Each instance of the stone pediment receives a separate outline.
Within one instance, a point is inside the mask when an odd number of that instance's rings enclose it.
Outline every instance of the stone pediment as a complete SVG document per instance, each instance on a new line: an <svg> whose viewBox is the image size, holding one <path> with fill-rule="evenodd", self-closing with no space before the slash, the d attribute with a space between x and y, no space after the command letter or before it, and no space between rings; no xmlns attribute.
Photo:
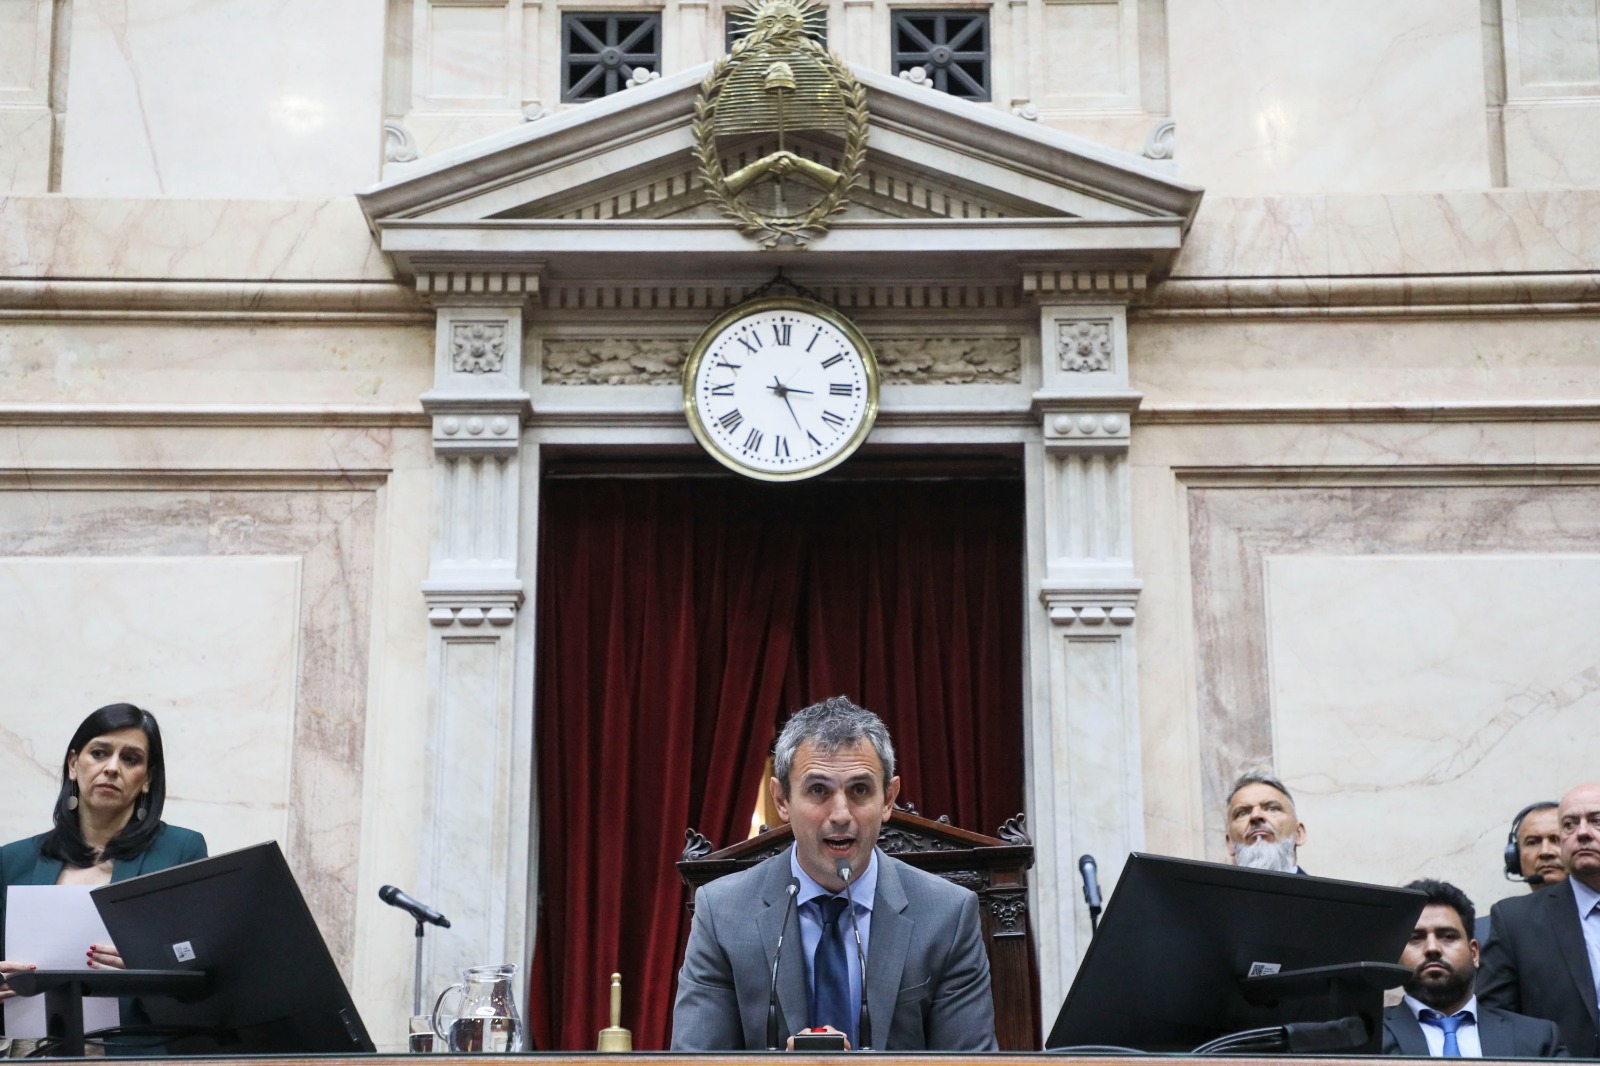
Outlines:
<svg viewBox="0 0 1600 1066"><path fill-rule="evenodd" d="M537 261L545 271L571 277L729 272L730 257L759 256L762 269L792 261L862 277L902 273L913 255L920 275L1015 276L1021 266L1159 273L1174 254L1198 207L1201 191L1176 181L1148 161L872 71L853 70L866 91L870 120L866 160L845 209L809 248L762 249L715 208L697 172L691 127L696 99L707 65L400 167L391 178L358 196L384 252L405 275L460 269L516 269ZM824 161L829 148L819 144L796 148Z"/></svg>

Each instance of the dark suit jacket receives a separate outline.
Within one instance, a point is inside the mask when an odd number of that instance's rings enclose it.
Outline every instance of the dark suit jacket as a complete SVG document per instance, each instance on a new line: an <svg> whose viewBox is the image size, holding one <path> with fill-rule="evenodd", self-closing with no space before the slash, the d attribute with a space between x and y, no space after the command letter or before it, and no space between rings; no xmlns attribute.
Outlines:
<svg viewBox="0 0 1600 1066"><path fill-rule="evenodd" d="M1574 1057L1593 1058L1600 1054L1600 1010L1570 879L1547 889L1496 903L1491 910L1492 924L1488 941L1484 946L1476 990L1481 1004L1555 1022L1565 1045Z"/></svg>
<svg viewBox="0 0 1600 1066"><path fill-rule="evenodd" d="M993 1050L997 1049L989 969L975 893L877 852L878 871L867 957L866 992L872 1019L871 1049L880 1050ZM787 909L790 850L753 867L718 879L698 890L694 918L679 979L672 1033L673 1050L750 1050L764 1048L772 961ZM789 916L779 968L778 985L781 1037L810 1026L806 973L798 917Z"/></svg>
<svg viewBox="0 0 1600 1066"><path fill-rule="evenodd" d="M12 885L54 885L62 873L63 862L43 858L40 850L45 834L0 846L0 959L7 958L4 948L6 889ZM131 859L113 862L112 882L120 881L207 857L206 845L202 834L163 823L146 851ZM138 1019L129 1017L129 1002L123 1001L124 1024L135 1024Z"/></svg>
<svg viewBox="0 0 1600 1066"><path fill-rule="evenodd" d="M1480 999L1477 1022L1483 1057L1493 1059L1547 1057L1567 1057L1567 1050L1561 1044L1555 1023L1484 1006ZM1419 1022L1406 1005L1402 1003L1384 1009L1383 1053L1390 1055L1428 1057L1430 1052Z"/></svg>

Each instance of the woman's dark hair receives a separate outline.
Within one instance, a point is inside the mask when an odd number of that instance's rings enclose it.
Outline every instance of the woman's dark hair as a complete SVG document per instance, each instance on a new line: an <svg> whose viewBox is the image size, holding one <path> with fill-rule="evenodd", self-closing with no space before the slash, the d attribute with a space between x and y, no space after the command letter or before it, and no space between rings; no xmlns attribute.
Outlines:
<svg viewBox="0 0 1600 1066"><path fill-rule="evenodd" d="M40 852L46 857L79 867L89 866L102 859L124 860L138 855L151 844L160 829L165 795L164 753L158 722L151 712L127 703L117 703L100 708L86 718L73 735L62 763L62 783L53 814L54 828L44 836ZM77 811L67 805L76 792L69 764L94 738L128 728L142 729L148 741L147 794L135 798L136 809L144 809L144 818L131 817L125 827L107 845L100 856L84 841Z"/></svg>

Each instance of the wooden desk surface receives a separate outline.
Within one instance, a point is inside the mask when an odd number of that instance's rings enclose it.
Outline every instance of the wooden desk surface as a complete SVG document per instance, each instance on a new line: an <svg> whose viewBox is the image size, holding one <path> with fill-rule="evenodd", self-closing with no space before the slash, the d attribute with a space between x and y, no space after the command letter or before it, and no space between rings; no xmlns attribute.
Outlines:
<svg viewBox="0 0 1600 1066"><path fill-rule="evenodd" d="M169 1064L173 1066L293 1066L498 1066L768 1066L781 1054L783 1066L844 1066L862 1055L805 1055L793 1052L726 1052L714 1053L636 1052L631 1055L601 1055L597 1052L532 1052L521 1055L321 1055L292 1056L241 1055L236 1058L156 1058L108 1060ZM959 1063L963 1066L1021 1066L1021 1061L1044 1056L1065 1066L1069 1063L1085 1066L1193 1066L1194 1055L1046 1055L1042 1052L1015 1052L974 1055L957 1052L932 1052L919 1055L865 1055L873 1066L932 1066L937 1063ZM1232 1066L1349 1066L1359 1063L1392 1063L1394 1056L1237 1056L1208 1056L1208 1060ZM1526 1060L1492 1060L1484 1058L1477 1063L1526 1063Z"/></svg>

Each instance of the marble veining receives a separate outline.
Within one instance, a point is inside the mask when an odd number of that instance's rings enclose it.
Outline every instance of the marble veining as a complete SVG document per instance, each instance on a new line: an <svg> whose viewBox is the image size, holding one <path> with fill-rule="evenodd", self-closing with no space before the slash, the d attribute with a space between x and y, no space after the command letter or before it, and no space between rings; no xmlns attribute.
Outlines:
<svg viewBox="0 0 1600 1066"><path fill-rule="evenodd" d="M1339 4L1287 5L1268 0L1210 0L1167 7L1173 113L1184 146L1176 155L1179 177L1216 193L1256 195L1366 191L1403 192L1484 188L1489 184L1483 44L1478 5L1451 0L1414 0L1400 5L1383 0L1341 0Z"/></svg>
<svg viewBox="0 0 1600 1066"><path fill-rule="evenodd" d="M382 162L383 6L356 0L220 0L198 5L181 0L93 1L73 4L66 109L70 116L62 162L62 191L76 195L328 196L341 194L376 178Z"/></svg>
<svg viewBox="0 0 1600 1066"><path fill-rule="evenodd" d="M1208 857L1221 858L1222 806L1228 781L1244 767L1274 766L1303 797L1301 814L1313 830L1303 858L1313 872L1391 883L1421 875L1445 877L1465 886L1482 907L1516 890L1497 878L1497 856L1508 818L1522 805L1589 774L1587 733L1600 704L1600 663L1582 627L1550 627L1554 619L1589 617L1599 605L1600 487L1550 484L1516 486L1195 488L1189 494L1203 814Z"/></svg>
<svg viewBox="0 0 1600 1066"><path fill-rule="evenodd" d="M278 837L337 962L349 974L353 958L359 842L375 521L374 492L362 490L294 491L158 490L83 491L26 488L0 493L0 588L9 611L8 648L39 639L48 645L20 656L3 681L5 703L29 718L6 717L6 729L30 736L19 759L0 749L0 776L27 781L32 800L7 806L5 839L37 832L50 807L61 724L116 698L143 700L169 713L174 781L171 820L208 831L214 851ZM71 630L85 657L68 661L53 649L60 633Z"/></svg>

